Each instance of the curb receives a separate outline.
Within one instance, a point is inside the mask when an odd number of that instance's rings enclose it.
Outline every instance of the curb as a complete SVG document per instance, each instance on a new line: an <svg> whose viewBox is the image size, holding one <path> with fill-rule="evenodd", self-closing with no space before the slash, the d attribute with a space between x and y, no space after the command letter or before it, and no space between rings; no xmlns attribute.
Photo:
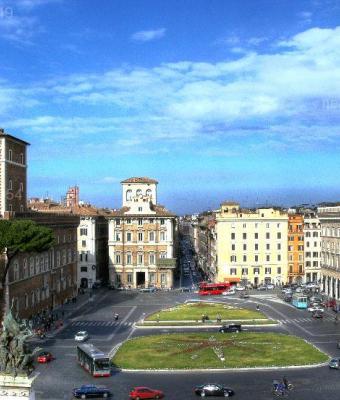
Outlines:
<svg viewBox="0 0 340 400"><path fill-rule="evenodd" d="M222 326L220 325L135 325L136 330L137 329L188 329L195 329L200 328L198 329L207 328L219 328ZM242 327L276 327L283 325L279 323L275 323L277 324L264 324L250 325L242 324Z"/></svg>
<svg viewBox="0 0 340 400"><path fill-rule="evenodd" d="M202 373L209 372L236 372L259 371L263 370L264 371L277 370L290 369L290 370L306 368L317 368L325 366L328 366L328 362L323 362L325 363L312 364L292 366L272 367L248 367L236 368L238 367L232 368L221 368L211 369L213 368L205 369L158 369L160 370L152 369L128 369L120 368L115 369L122 372L134 373L138 372L143 373L187 373L185 374L191 373L204 372Z"/></svg>

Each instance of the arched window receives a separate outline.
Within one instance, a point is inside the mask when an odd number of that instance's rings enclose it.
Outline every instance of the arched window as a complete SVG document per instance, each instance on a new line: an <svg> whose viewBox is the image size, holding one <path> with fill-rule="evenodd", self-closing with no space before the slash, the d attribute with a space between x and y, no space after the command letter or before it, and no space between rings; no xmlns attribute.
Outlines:
<svg viewBox="0 0 340 400"><path fill-rule="evenodd" d="M139 188L136 192L136 196L139 197L143 196L142 195L142 190L140 189Z"/></svg>
<svg viewBox="0 0 340 400"><path fill-rule="evenodd" d="M146 196L151 197L152 197L152 193L151 189L147 189L146 192Z"/></svg>
<svg viewBox="0 0 340 400"><path fill-rule="evenodd" d="M126 193L126 199L127 201L131 201L132 195L132 190L127 190Z"/></svg>

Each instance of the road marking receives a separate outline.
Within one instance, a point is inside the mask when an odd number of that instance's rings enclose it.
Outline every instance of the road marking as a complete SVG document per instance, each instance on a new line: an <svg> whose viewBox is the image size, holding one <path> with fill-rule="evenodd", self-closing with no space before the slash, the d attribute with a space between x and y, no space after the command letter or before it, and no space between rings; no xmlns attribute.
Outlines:
<svg viewBox="0 0 340 400"><path fill-rule="evenodd" d="M117 330L110 335L107 339L107 341L108 341L112 340L116 333L117 334L119 332L120 328L127 320L133 313L136 310L137 306L133 306L132 308L122 321L117 325Z"/></svg>

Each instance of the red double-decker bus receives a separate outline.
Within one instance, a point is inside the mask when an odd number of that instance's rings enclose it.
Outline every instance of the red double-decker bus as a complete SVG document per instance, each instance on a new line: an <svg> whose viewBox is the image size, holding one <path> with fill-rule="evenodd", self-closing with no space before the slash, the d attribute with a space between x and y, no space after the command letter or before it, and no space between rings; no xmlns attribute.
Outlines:
<svg viewBox="0 0 340 400"><path fill-rule="evenodd" d="M201 282L199 286L199 295L219 295L223 293L225 291L229 291L230 287L231 286L229 282L215 283L211 283Z"/></svg>

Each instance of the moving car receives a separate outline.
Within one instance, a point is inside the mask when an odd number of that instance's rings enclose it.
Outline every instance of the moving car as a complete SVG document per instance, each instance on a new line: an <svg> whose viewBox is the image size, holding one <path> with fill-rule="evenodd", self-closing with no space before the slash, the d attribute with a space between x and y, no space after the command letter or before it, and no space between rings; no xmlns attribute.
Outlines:
<svg viewBox="0 0 340 400"><path fill-rule="evenodd" d="M232 295L236 294L236 293L235 289L231 288L233 289L230 289L226 291L222 292L222 295Z"/></svg>
<svg viewBox="0 0 340 400"><path fill-rule="evenodd" d="M313 318L321 318L319 319L323 318L323 312L319 311L321 310L317 310L313 312L312 315Z"/></svg>
<svg viewBox="0 0 340 400"><path fill-rule="evenodd" d="M154 287L148 287L146 288L142 288L138 291L146 293L151 293L156 292L156 288Z"/></svg>
<svg viewBox="0 0 340 400"><path fill-rule="evenodd" d="M323 313L324 312L324 308L322 307L318 304L315 305L315 304L311 305L310 305L307 310L310 312L312 312L319 311Z"/></svg>
<svg viewBox="0 0 340 400"><path fill-rule="evenodd" d="M219 332L222 333L226 333L235 332L237 333L241 331L242 329L242 328L241 324L231 324L227 325L223 325L219 328Z"/></svg>
<svg viewBox="0 0 340 400"><path fill-rule="evenodd" d="M257 290L264 291L262 290L267 290L267 286L263 285L261 285L257 287Z"/></svg>
<svg viewBox="0 0 340 400"><path fill-rule="evenodd" d="M271 290L275 288L275 285L273 284L267 284L266 286L268 290Z"/></svg>
<svg viewBox="0 0 340 400"><path fill-rule="evenodd" d="M340 367L340 358L332 358L329 362L329 368L334 369L339 369Z"/></svg>
<svg viewBox="0 0 340 400"><path fill-rule="evenodd" d="M159 399L164 397L164 393L162 391L153 389L146 387L136 387L131 390L131 391L129 395L130 399L134 400L145 399Z"/></svg>
<svg viewBox="0 0 340 400"><path fill-rule="evenodd" d="M237 291L244 291L246 288L243 286L236 286L235 289Z"/></svg>
<svg viewBox="0 0 340 400"><path fill-rule="evenodd" d="M76 340L74 341L82 342L86 341L89 337L88 333L85 331L81 331L77 332L74 339Z"/></svg>
<svg viewBox="0 0 340 400"><path fill-rule="evenodd" d="M73 389L73 395L74 397L83 399L90 398L98 397L107 398L111 396L111 394L110 390L105 387L101 387L94 385L88 384L90 385L82 385L81 387Z"/></svg>
<svg viewBox="0 0 340 400"><path fill-rule="evenodd" d="M240 298L244 299L249 298L249 296L248 292L241 292L239 296Z"/></svg>
<svg viewBox="0 0 340 400"><path fill-rule="evenodd" d="M209 396L228 397L234 395L234 391L232 389L221 384L212 383L208 383L208 384L199 385L194 388L194 390L195 394L200 396L203 397Z"/></svg>
<svg viewBox="0 0 340 400"><path fill-rule="evenodd" d="M50 352L44 351L45 352L41 352L37 357L37 362L40 363L47 363L53 360L54 358Z"/></svg>

